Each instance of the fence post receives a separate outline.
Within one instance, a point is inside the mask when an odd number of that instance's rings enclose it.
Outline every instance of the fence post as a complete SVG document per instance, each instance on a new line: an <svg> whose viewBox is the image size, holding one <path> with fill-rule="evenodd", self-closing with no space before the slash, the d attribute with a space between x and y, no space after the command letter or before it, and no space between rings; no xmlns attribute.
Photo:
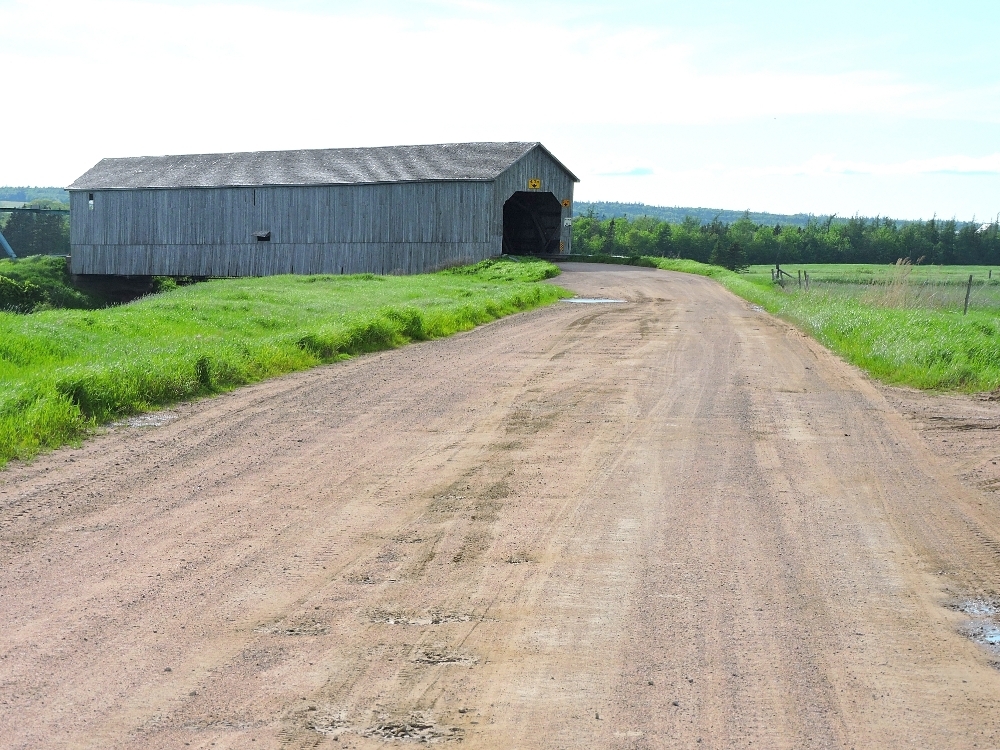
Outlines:
<svg viewBox="0 0 1000 750"><path fill-rule="evenodd" d="M973 277L970 273L968 283L967 290L965 298L965 302L964 306L963 315L966 315L968 310L969 302Z"/></svg>
<svg viewBox="0 0 1000 750"><path fill-rule="evenodd" d="M802 273L801 269L799 270L798 271L798 286L801 290L802 284Z"/></svg>

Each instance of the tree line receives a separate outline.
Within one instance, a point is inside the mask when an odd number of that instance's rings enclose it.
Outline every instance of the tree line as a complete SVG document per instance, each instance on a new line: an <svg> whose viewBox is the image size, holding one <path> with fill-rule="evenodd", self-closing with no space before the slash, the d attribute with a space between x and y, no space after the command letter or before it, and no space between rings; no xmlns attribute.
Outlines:
<svg viewBox="0 0 1000 750"><path fill-rule="evenodd" d="M647 216L673 223L679 223L689 216L697 219L704 223L708 223L717 218L726 223L733 223L745 215L758 223L772 226L776 224L799 226L805 226L811 221L825 222L831 216L803 213L785 214L701 207L659 206L637 203L628 203L601 201L590 202L575 200L574 205L575 212L580 215L584 215L591 211L601 220L624 216ZM832 220L841 224L846 220L833 215Z"/></svg>
<svg viewBox="0 0 1000 750"><path fill-rule="evenodd" d="M758 224L747 213L732 223L723 222L717 217L706 224L690 215L678 224L646 216L600 219L591 211L573 220L572 248L574 253L643 256L677 257L720 265L736 270L755 264L796 263L895 263L898 259L907 258L913 263L949 265L1000 265L1000 225L995 221L988 224L958 223L955 219L901 222L879 217L871 218L857 216L837 223L833 217L809 222L804 226Z"/></svg>
<svg viewBox="0 0 1000 750"><path fill-rule="evenodd" d="M69 215L65 214L52 214L16 211L8 212L0 209L0 229L15 253L20 257L35 255L69 255L70 249ZM40 199L27 204L31 208L54 209L66 209L69 205L46 199Z"/></svg>
<svg viewBox="0 0 1000 750"><path fill-rule="evenodd" d="M48 187L6 186L0 186L0 201L27 203L36 200L48 200L68 204L69 197L68 191L62 188Z"/></svg>

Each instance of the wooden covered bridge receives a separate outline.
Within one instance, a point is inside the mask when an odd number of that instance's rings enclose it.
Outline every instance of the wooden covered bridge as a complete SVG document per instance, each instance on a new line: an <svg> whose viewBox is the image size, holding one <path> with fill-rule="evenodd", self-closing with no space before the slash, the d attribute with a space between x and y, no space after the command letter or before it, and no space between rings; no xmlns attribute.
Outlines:
<svg viewBox="0 0 1000 750"><path fill-rule="evenodd" d="M104 159L69 186L71 211L71 271L82 275L238 277L293 273L418 273L501 255L569 252L574 175L540 143L501 142L167 156Z"/></svg>

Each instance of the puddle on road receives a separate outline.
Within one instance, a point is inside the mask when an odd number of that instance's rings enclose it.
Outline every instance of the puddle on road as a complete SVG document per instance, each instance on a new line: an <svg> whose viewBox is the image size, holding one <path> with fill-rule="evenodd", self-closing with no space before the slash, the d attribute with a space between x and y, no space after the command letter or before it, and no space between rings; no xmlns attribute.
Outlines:
<svg viewBox="0 0 1000 750"><path fill-rule="evenodd" d="M989 650L996 656L1000 656L1000 601L983 599L970 599L949 607L966 615L971 619L959 628L960 633Z"/></svg>
<svg viewBox="0 0 1000 750"><path fill-rule="evenodd" d="M569 298L561 300L562 302L584 304L623 303L627 300L605 298Z"/></svg>
<svg viewBox="0 0 1000 750"><path fill-rule="evenodd" d="M985 625L980 628L976 634L978 640L992 647L996 647L1000 646L1000 627L993 625Z"/></svg>
<svg viewBox="0 0 1000 750"><path fill-rule="evenodd" d="M986 600L977 599L963 602L955 607L959 612L975 617L995 617L1000 614L1000 607L997 603Z"/></svg>

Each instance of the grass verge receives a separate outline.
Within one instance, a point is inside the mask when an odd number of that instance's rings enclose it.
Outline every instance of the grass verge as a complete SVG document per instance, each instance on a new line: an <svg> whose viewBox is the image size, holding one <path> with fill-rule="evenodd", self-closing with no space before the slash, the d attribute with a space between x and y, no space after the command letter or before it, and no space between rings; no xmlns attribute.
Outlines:
<svg viewBox="0 0 1000 750"><path fill-rule="evenodd" d="M970 392L992 391L1000 387L1000 316L996 309L972 309L964 317L960 311L883 306L848 296L810 292L784 291L769 282L693 261L651 258L660 269L697 274L713 278L735 294L797 325L844 358L883 382L925 389Z"/></svg>
<svg viewBox="0 0 1000 750"><path fill-rule="evenodd" d="M449 335L521 311L550 303L570 294L554 285L536 283L559 273L554 265L540 261L495 260L433 274L397 277L374 276L290 276L211 281L144 298L134 303L100 310L49 310L27 315L0 312L0 467L12 458L29 458L42 450L77 441L98 424L182 400L213 393L355 355Z"/></svg>

